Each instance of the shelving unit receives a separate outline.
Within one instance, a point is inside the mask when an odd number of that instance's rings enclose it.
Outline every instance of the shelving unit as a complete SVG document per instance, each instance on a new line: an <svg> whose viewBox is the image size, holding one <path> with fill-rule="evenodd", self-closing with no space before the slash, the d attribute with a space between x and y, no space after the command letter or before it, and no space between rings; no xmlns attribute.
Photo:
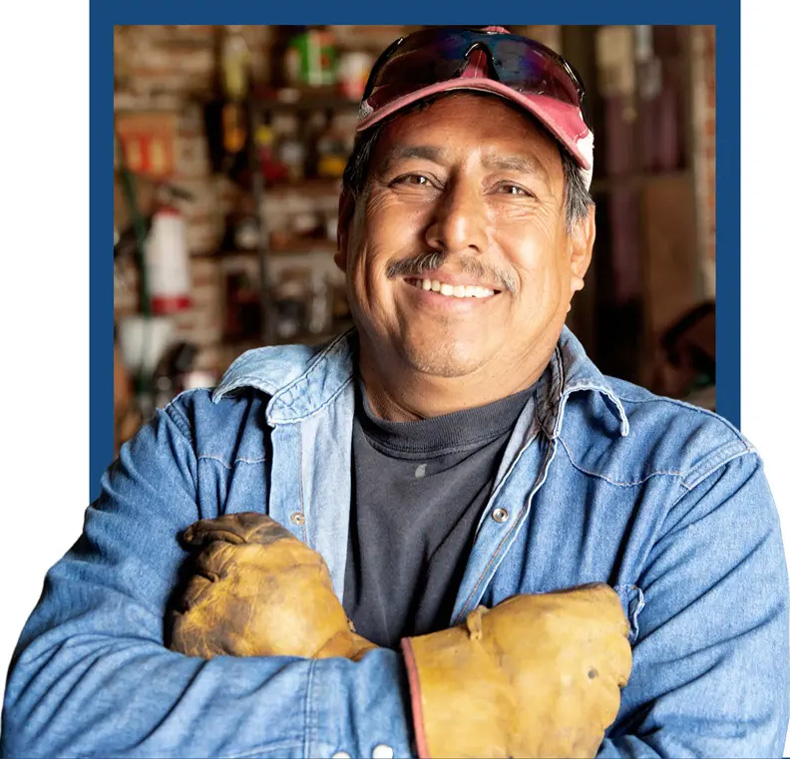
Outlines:
<svg viewBox="0 0 790 759"><path fill-rule="evenodd" d="M277 332L278 316L275 289L277 273L291 265L308 266L320 256L331 260L337 244L328 238L298 237L279 239L267 222L267 211L275 202L286 206L290 200L299 203L311 201L313 206L336 207L341 185L340 178L309 176L298 181L267 183L263 173L256 136L262 126L268 126L278 114L288 114L304 122L318 112L329 122L340 113L355 113L359 102L342 97L330 88L315 87L310 88L257 88L252 91L246 103L249 135L247 161L251 179L251 188L258 241L255 249L227 249L219 256L223 270L242 269L252 256L256 257L261 321L260 336L233 342L228 348L231 353L261 344L267 345L296 340L305 343L315 343L327 339L350 323L340 321L327 332L300 332L283 339Z"/></svg>

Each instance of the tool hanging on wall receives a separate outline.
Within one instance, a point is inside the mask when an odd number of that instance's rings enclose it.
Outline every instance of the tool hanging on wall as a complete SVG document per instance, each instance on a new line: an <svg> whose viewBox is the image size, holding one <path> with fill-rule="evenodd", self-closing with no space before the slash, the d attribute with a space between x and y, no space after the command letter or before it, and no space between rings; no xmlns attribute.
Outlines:
<svg viewBox="0 0 790 759"><path fill-rule="evenodd" d="M224 28L219 48L219 85L220 97L208 103L205 111L206 129L213 170L230 176L234 181L240 181L246 168L245 151L250 136L247 100L250 87L250 51L241 33L241 27L231 25Z"/></svg>
<svg viewBox="0 0 790 759"><path fill-rule="evenodd" d="M152 374L162 354L168 347L173 331L171 314L190 306L190 279L188 251L183 217L175 206L175 199L192 197L187 193L165 182L162 177L148 177L156 183L155 204L149 219L144 216L139 205L135 176L129 169L124 142L116 135L116 163L120 176L123 194L135 240L134 250L139 278L139 314L127 317L118 325L118 337L125 364L134 375L136 396L144 419L151 413L154 396ZM116 250L124 235L116 242Z"/></svg>
<svg viewBox="0 0 790 759"><path fill-rule="evenodd" d="M240 26L227 26L222 46L221 59L222 87L227 101L223 109L223 144L227 154L234 155L242 151L246 143L248 128L244 104L249 88L249 72L250 52L242 35Z"/></svg>

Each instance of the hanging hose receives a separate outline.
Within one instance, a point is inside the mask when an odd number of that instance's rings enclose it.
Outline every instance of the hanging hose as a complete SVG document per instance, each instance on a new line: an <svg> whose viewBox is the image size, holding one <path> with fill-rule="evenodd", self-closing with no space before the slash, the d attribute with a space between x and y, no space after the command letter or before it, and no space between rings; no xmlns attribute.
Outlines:
<svg viewBox="0 0 790 759"><path fill-rule="evenodd" d="M151 302L145 252L146 239L147 235L143 218L139 212L133 176L127 166L122 143L116 134L117 143L120 148L118 153L123 191L127 207L131 218L136 240L136 253L140 282L140 311L144 319L141 340L141 363L135 377L135 385L138 398L150 392L151 379L145 369L145 361L148 351L151 308Z"/></svg>

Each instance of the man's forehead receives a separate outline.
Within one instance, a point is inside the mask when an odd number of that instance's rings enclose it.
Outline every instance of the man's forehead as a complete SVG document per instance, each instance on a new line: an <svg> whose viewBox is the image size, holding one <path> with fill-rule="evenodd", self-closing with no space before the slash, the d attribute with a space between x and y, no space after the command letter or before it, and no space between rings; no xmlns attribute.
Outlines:
<svg viewBox="0 0 790 759"><path fill-rule="evenodd" d="M549 168L561 168L559 145L532 117L495 97L459 92L444 96L415 112L402 114L385 127L379 139L376 151L377 157L387 168L395 161L421 158L443 164L473 152L487 168L507 169L538 175L548 180Z"/></svg>

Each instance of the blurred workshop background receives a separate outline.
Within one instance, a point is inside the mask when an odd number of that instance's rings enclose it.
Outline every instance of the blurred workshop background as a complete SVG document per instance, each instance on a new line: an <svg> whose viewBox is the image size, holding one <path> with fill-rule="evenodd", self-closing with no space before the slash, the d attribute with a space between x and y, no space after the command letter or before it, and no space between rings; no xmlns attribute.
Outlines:
<svg viewBox="0 0 790 759"><path fill-rule="evenodd" d="M214 385L228 365L245 350L272 343L322 341L351 325L342 276L333 264L340 178L352 144L358 104L369 71L377 55L398 36L420 27L376 26L145 26L115 26L114 54L115 110L114 221L115 451L153 411L186 388ZM535 38L566 56L580 73L587 90L586 109L596 135L595 175L591 192L597 204L598 234L592 268L569 316L569 324L602 371L715 411L715 28L711 26L514 26L510 30Z"/></svg>

